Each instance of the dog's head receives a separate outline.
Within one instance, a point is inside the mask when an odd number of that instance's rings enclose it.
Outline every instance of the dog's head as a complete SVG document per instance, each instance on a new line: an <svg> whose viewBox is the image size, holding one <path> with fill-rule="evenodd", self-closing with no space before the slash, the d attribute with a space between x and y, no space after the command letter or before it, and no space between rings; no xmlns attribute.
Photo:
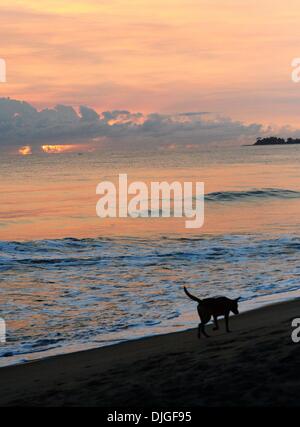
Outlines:
<svg viewBox="0 0 300 427"><path fill-rule="evenodd" d="M236 315L240 314L239 313L238 307L238 303L240 299L240 296L239 298L232 300L231 309L232 312Z"/></svg>

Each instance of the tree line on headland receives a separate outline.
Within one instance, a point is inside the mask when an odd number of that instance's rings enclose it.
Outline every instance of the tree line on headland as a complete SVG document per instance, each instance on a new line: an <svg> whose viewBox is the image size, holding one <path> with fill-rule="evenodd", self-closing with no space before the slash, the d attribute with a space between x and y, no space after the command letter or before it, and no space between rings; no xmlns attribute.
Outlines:
<svg viewBox="0 0 300 427"><path fill-rule="evenodd" d="M290 138L286 139L278 137L276 137L270 136L272 137L258 138L255 144L253 145L285 145L296 144L300 144L300 138Z"/></svg>

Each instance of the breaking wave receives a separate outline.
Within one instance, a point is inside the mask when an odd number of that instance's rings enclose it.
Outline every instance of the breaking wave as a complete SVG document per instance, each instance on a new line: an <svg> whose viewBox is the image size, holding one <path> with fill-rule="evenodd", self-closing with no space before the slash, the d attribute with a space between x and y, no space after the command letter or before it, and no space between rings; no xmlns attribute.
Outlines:
<svg viewBox="0 0 300 427"><path fill-rule="evenodd" d="M255 189L244 191L234 191L216 192L210 193L205 196L205 200L209 202L231 202L243 200L271 199L296 199L300 198L300 192L291 190L281 189L267 188L265 189Z"/></svg>

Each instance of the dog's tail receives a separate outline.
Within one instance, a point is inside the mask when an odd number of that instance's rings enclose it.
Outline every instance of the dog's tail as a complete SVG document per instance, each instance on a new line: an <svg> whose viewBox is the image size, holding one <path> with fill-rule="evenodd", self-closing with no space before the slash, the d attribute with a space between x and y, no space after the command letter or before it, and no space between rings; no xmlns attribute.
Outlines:
<svg viewBox="0 0 300 427"><path fill-rule="evenodd" d="M191 299L199 303L201 303L201 299L197 298L198 297L191 295L193 294L190 294L186 287L184 287L184 291L187 296Z"/></svg>

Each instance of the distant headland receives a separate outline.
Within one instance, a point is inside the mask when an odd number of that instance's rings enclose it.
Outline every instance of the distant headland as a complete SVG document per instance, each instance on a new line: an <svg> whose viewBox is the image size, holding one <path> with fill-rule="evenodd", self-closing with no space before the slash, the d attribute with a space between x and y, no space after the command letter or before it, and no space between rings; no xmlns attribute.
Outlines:
<svg viewBox="0 0 300 427"><path fill-rule="evenodd" d="M257 137L257 141L252 145L287 145L300 144L300 138L290 138L286 139L277 137L270 136L272 137L258 138Z"/></svg>

